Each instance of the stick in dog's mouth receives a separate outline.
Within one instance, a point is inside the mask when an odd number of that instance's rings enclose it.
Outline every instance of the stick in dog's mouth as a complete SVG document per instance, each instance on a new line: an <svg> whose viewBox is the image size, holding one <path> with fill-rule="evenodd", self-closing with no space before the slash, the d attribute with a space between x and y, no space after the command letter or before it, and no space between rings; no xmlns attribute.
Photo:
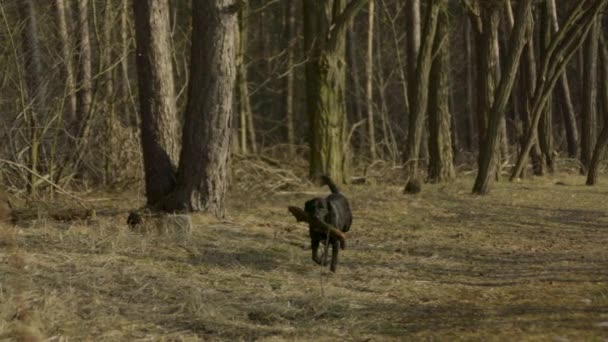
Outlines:
<svg viewBox="0 0 608 342"><path fill-rule="evenodd" d="M298 222L306 222L310 224L313 229L321 233L329 234L340 241L340 245L341 249L345 249L346 245L346 237L344 233L335 227L324 222L315 217L311 217L302 209L298 207L292 206L288 206L288 209Z"/></svg>

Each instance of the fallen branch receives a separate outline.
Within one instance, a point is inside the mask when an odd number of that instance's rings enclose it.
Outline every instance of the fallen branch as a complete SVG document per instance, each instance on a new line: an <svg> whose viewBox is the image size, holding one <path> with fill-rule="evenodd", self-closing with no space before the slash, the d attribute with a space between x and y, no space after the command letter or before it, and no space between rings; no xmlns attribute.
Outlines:
<svg viewBox="0 0 608 342"><path fill-rule="evenodd" d="M324 222L315 217L310 217L305 211L298 207L288 206L288 209L298 222L305 222L309 223L311 228L316 231L326 234L329 233L333 237L339 240L340 242L341 249L345 249L346 243L345 241L346 237L344 233L335 227Z"/></svg>

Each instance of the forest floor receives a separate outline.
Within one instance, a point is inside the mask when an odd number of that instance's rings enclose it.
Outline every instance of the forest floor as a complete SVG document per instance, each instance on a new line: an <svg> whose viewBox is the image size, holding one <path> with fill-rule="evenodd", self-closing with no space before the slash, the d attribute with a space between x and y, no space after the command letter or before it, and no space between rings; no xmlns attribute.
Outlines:
<svg viewBox="0 0 608 342"><path fill-rule="evenodd" d="M420 195L403 195L401 185L352 185L344 188L354 210L354 220L336 275L311 262L307 227L289 215L287 205L301 205L315 194L327 194L326 188L307 186L282 192L230 191L227 220L217 220L205 215L192 215L194 227L191 239L181 240L163 235L144 235L130 231L125 223L128 210L141 206L144 200L132 193L99 193L86 195L86 199L99 209L117 208L120 214L98 216L96 223L38 220L25 227L4 226L0 231L0 340L103 341L160 340L326 340L380 341L395 340L507 340L591 341L608 339L608 185L585 186L583 177L562 175L515 182L497 182L489 195L482 197L471 195L472 176L464 176L450 185L424 185Z"/></svg>

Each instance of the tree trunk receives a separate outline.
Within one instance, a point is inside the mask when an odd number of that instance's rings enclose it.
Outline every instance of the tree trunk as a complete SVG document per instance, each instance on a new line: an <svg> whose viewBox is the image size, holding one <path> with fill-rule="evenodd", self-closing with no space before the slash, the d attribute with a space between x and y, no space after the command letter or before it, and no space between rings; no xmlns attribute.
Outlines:
<svg viewBox="0 0 608 342"><path fill-rule="evenodd" d="M191 68L181 154L176 189L164 202L163 209L171 211L179 210L192 211L210 211L220 218L225 215L224 199L228 185L232 112L233 108L233 94L237 71L235 60L237 47L238 21L235 0L216 0L212 1L193 1L192 10L193 19L191 61L198 61L191 64Z"/></svg>
<svg viewBox="0 0 608 342"><path fill-rule="evenodd" d="M494 95L496 84L496 78L497 66L499 62L498 57L498 51L496 42L498 38L498 26L500 18L499 8L487 3L482 3L480 11L481 15L481 25L477 31L476 43L477 61L480 67L477 71L477 117L479 158L481 158L481 152L486 141L486 137L490 112L494 99Z"/></svg>
<svg viewBox="0 0 608 342"><path fill-rule="evenodd" d="M367 59L366 64L366 96L368 128L369 146L370 156L372 161L377 159L375 129L374 119L373 88L373 62L374 24L375 11L374 8L375 0L369 0L368 13Z"/></svg>
<svg viewBox="0 0 608 342"><path fill-rule="evenodd" d="M414 103L413 97L415 96L413 87L416 83L416 68L421 42L421 23L420 0L409 0L405 2L406 7L405 11L406 19L406 29L407 33L406 38L407 52L406 50L407 64L407 80L409 92L408 93L408 102L410 105Z"/></svg>
<svg viewBox="0 0 608 342"><path fill-rule="evenodd" d="M586 173L589 168L592 156L593 149L596 143L597 109L598 79L597 75L598 69L598 47L600 28L600 22L597 15L595 19L585 43L584 53L583 78L583 105L581 119L581 155L582 173Z"/></svg>
<svg viewBox="0 0 608 342"><path fill-rule="evenodd" d="M27 100L23 109L24 112L23 117L28 129L29 159L29 167L33 172L29 173L27 189L29 194L33 194L35 191L39 161L40 134L39 129L39 124L40 120L43 116L43 112L47 110L47 87L41 77L44 75L41 57L36 6L33 0L18 1L18 9L21 20L25 22L25 27L22 32L22 38L23 66L25 82L25 89L22 88L23 95Z"/></svg>
<svg viewBox="0 0 608 342"><path fill-rule="evenodd" d="M480 194L484 194L488 192L490 179L496 162L496 151L499 143L500 135L500 125L505 113L509 97L515 80L520 58L526 42L526 37L527 31L530 27L531 15L531 8L532 0L521 0L518 5L516 20L509 41L509 50L502 76L495 95L489 119L487 132L484 138L484 143L480 151L479 168L473 189L473 193Z"/></svg>
<svg viewBox="0 0 608 342"><path fill-rule="evenodd" d="M114 137L116 124L115 101L116 97L114 93L115 85L115 81L113 69L113 60L115 55L113 47L114 46L113 27L112 22L115 14L112 1L107 1L105 7L103 29L103 36L102 67L106 71L105 80L105 140L106 144L104 154L104 163L103 184L108 185L109 180L114 179L113 173L116 168L115 161L115 152L120 148L114 144L115 140Z"/></svg>
<svg viewBox="0 0 608 342"><path fill-rule="evenodd" d="M560 78L558 86L558 96L561 108L566 134L568 152L568 156L575 159L578 155L578 139L579 141L578 131L576 123L576 117L571 97L570 89L567 74L565 71ZM557 33L559 30L559 25L555 0L547 0L547 4L551 17L553 33Z"/></svg>
<svg viewBox="0 0 608 342"><path fill-rule="evenodd" d="M435 37L434 50L437 54L432 65L430 78L429 111L429 173L428 178L430 182L449 182L455 179L455 172L453 162L453 154L451 134L451 117L449 105L449 98L450 94L449 87L449 65L448 52L449 32L447 10L443 5L438 14L437 32Z"/></svg>
<svg viewBox="0 0 608 342"><path fill-rule="evenodd" d="M412 105L412 110L409 117L408 136L404 154L406 178L418 178L418 161L425 117L428 105L429 81L432 62L432 51L436 33L439 9L446 4L444 0L429 0L429 8L425 19L424 30L424 39L421 43L420 52L417 59L416 76L416 80L410 88L414 95Z"/></svg>
<svg viewBox="0 0 608 342"><path fill-rule="evenodd" d="M608 47L605 40L606 36L605 33L600 35L600 46L599 46L601 62L601 82L600 82L603 119L603 127L598 138L589 167L588 171L586 185L596 185L597 180L599 165L605 154L606 148L608 145Z"/></svg>
<svg viewBox="0 0 608 342"><path fill-rule="evenodd" d="M76 127L83 126L91 110L92 100L92 57L89 26L89 0L77 0L78 26L77 34L79 55L78 70L78 80L77 103L77 118Z"/></svg>
<svg viewBox="0 0 608 342"><path fill-rule="evenodd" d="M77 102L75 94L75 82L74 69L72 57L72 44L70 38L68 20L72 17L66 14L66 10L64 0L56 0L55 8L56 12L58 33L61 47L61 55L63 59L66 85L65 90L65 96L66 100L65 105L65 110L66 118L70 121L76 120Z"/></svg>
<svg viewBox="0 0 608 342"><path fill-rule="evenodd" d="M520 101L523 109L520 115L523 125L523 132L520 138L521 149L523 149L525 144L525 134L529 129L531 125L531 120L530 116L532 109L532 103L534 96L537 79L537 61L535 51L534 28L530 28L528 35L528 41L524 51L523 62L520 67L521 76L522 94ZM533 171L535 175L540 176L544 174L544 167L541 150L537 142L535 143L529 154L532 161ZM523 171L519 176L523 177ZM533 133L538 135L538 132Z"/></svg>
<svg viewBox="0 0 608 342"><path fill-rule="evenodd" d="M237 68L237 91L236 96L238 105L239 129L239 146L241 153L245 154L249 153L248 140L248 131L249 124L248 120L251 113L251 108L249 95L247 71L247 64L245 60L245 56L247 49L249 12L247 3L244 3L240 9L238 17L239 22L238 39L239 40L236 58Z"/></svg>
<svg viewBox="0 0 608 342"><path fill-rule="evenodd" d="M310 176L313 177L320 173L326 174L338 182L346 182L348 166L347 153L348 144L346 133L346 119L344 95L345 79L345 54L344 45L347 28L355 15L363 6L367 0L357 0L350 2L345 8L343 0L324 0L322 1L304 1L304 22L305 50L308 54L306 69L307 108L309 112L311 134L310 163Z"/></svg>
<svg viewBox="0 0 608 342"><path fill-rule="evenodd" d="M146 194L148 205L155 206L167 195L172 191L176 183L175 175L177 162L178 140L178 126L177 119L176 98L171 58L170 28L169 21L169 9L167 0L138 0L133 2L137 48L137 62L141 124L141 137L145 174Z"/></svg>
<svg viewBox="0 0 608 342"><path fill-rule="evenodd" d="M475 100L476 93L474 90L474 79L475 73L473 49L472 50L473 41L472 43L473 37L471 33L472 29L471 28L472 25L468 20L465 24L465 36L464 40L465 42L466 64L466 95L467 93L465 114L466 118L466 127L465 132L467 151L473 151L474 146L475 128L474 120Z"/></svg>
<svg viewBox="0 0 608 342"><path fill-rule="evenodd" d="M554 163L553 154L554 150L553 133L553 127L552 123L553 119L553 115L552 96L546 101L548 102L542 115L538 130L539 144L542 154L543 164L546 165L548 172L553 173L554 171ZM544 58L544 55L549 47L552 35L552 17L550 11L550 7L549 0L546 0L542 7L540 15L540 44L541 58Z"/></svg>
<svg viewBox="0 0 608 342"><path fill-rule="evenodd" d="M296 143L294 121L295 123L295 110L294 103L295 89L294 85L295 75L295 68L294 64L296 43L298 38L298 35L296 23L296 1L290 1L288 5L287 14L287 64L288 70L285 87L286 87L285 102L287 138L287 142L289 146L289 151L291 156L294 156Z"/></svg>

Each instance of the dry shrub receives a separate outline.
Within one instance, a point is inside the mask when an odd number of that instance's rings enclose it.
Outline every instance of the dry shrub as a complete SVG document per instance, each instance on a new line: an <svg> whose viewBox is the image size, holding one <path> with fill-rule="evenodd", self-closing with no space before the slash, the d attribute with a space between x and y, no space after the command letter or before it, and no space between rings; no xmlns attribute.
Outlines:
<svg viewBox="0 0 608 342"><path fill-rule="evenodd" d="M143 160L139 135L139 130L127 126L117 121L113 126L109 138L103 134L93 136L92 146L97 147L89 157L90 159L89 167L94 169L93 174L103 174L106 160L109 161L108 173L106 176L107 184L117 188L122 188L128 185L137 184L144 178L143 169ZM93 179L100 182L103 179Z"/></svg>
<svg viewBox="0 0 608 342"><path fill-rule="evenodd" d="M282 160L264 156L253 156L235 155L233 158L233 184L237 189L250 192L262 193L284 191L293 191L309 184L307 180L307 170L304 166L305 162L299 158L295 157L289 160Z"/></svg>

